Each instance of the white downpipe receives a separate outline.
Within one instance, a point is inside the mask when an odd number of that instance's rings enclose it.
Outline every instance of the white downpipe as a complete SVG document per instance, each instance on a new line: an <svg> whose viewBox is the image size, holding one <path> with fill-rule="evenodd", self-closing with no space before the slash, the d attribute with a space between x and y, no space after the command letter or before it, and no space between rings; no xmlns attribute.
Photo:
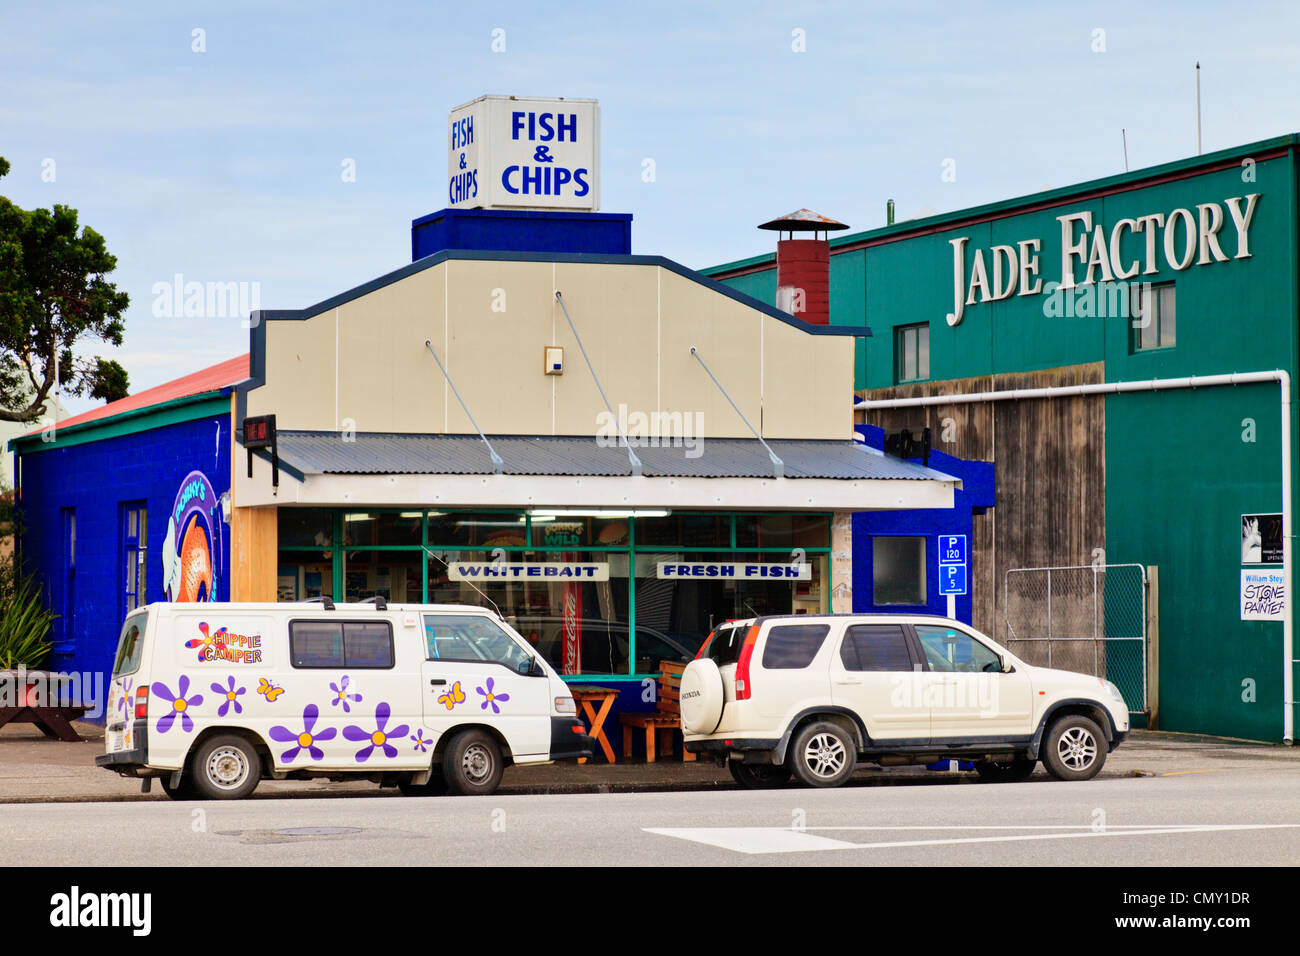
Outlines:
<svg viewBox="0 0 1300 956"><path fill-rule="evenodd" d="M1283 613L1283 741L1288 744L1294 743L1293 709L1295 702L1293 679L1294 644L1292 590L1293 544L1292 528L1291 432L1290 428L1291 380L1287 370L1278 369L1270 371L1061 386L861 401L853 404L853 410L888 409L945 405L985 403L999 401L1158 391L1278 382L1280 388L1283 573L1286 590Z"/></svg>

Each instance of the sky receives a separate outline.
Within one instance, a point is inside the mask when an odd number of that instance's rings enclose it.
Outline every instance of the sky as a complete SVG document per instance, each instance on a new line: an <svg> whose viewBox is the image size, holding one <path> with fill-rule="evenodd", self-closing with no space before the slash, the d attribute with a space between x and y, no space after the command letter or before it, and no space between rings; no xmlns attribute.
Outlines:
<svg viewBox="0 0 1300 956"><path fill-rule="evenodd" d="M137 391L248 351L246 316L157 316L158 283L241 283L263 308L303 308L410 262L410 221L446 205L446 114L482 94L598 98L602 112L601 211L631 213L633 253L663 255L696 269L774 250L774 234L756 231L757 224L804 206L863 230L884 225L887 199L896 200L899 220L977 205L1124 171L1123 129L1132 170L1196 155L1196 62L1200 61L1204 152L1300 130L1300 5L1289 3L815 3L720 0L645 3L397 2L43 3L0 3L0 153L14 166L0 192L25 208L72 205L119 259L112 280L131 297L121 349L83 339L79 353L117 358ZM67 399L72 413L94 407L89 399Z"/></svg>

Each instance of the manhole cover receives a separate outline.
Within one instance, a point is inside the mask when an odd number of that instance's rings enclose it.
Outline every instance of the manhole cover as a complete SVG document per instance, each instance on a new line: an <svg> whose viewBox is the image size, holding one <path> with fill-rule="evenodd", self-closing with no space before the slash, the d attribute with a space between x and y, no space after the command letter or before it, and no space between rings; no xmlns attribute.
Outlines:
<svg viewBox="0 0 1300 956"><path fill-rule="evenodd" d="M362 828L356 827L321 826L309 826L307 827L282 828L271 831L276 835L287 836L334 836L352 834L361 832Z"/></svg>

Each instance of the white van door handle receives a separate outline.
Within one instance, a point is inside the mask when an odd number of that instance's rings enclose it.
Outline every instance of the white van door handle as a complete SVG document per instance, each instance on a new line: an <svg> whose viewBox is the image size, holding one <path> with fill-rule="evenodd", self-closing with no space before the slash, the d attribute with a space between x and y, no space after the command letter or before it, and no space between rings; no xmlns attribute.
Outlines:
<svg viewBox="0 0 1300 956"><path fill-rule="evenodd" d="M441 686L446 685L447 681L444 679L435 678L430 680L430 686Z"/></svg>
<svg viewBox="0 0 1300 956"><path fill-rule="evenodd" d="M862 683L862 681L858 679L851 679L847 678L845 679L837 679L835 683L842 685L858 685Z"/></svg>

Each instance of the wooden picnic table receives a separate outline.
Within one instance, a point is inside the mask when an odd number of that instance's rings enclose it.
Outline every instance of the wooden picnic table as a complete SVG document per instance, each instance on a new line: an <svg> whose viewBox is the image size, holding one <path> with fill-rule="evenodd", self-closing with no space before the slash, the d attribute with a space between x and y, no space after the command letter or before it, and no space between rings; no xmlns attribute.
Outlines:
<svg viewBox="0 0 1300 956"><path fill-rule="evenodd" d="M83 705L70 703L61 707L56 700L61 694L53 685L60 676L41 671L27 671L25 685L16 689L18 702L28 700L28 688L37 682L45 682L47 703L39 706L22 703L16 706L0 706L0 728L11 722L34 724L47 738L55 738L68 742L77 742L82 739L70 722L79 719L90 709ZM55 698L51 707L49 697ZM15 672L4 672L10 676Z"/></svg>
<svg viewBox="0 0 1300 956"><path fill-rule="evenodd" d="M579 707L580 713L584 711L590 726L589 735L599 743L609 763L616 763L616 757L604 730L604 724L619 693L617 689L591 685L570 685L569 689ZM578 763L585 763L587 758L580 758Z"/></svg>

